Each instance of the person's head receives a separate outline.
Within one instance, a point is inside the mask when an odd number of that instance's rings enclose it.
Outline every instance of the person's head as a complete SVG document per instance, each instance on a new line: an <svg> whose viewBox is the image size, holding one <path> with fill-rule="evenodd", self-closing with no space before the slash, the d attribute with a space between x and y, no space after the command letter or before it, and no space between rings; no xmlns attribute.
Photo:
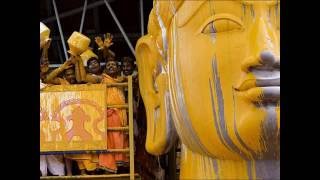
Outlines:
<svg viewBox="0 0 320 180"><path fill-rule="evenodd" d="M64 78L71 84L76 84L76 79L74 67L71 67L69 68L64 71Z"/></svg>
<svg viewBox="0 0 320 180"><path fill-rule="evenodd" d="M49 39L50 35L50 30L44 23L40 22L40 51L43 48L48 48L48 41L51 41L50 37Z"/></svg>
<svg viewBox="0 0 320 180"><path fill-rule="evenodd" d="M44 57L40 57L40 77L43 81L44 80L49 70L49 62L48 58Z"/></svg>
<svg viewBox="0 0 320 180"><path fill-rule="evenodd" d="M134 60L132 58L128 57L124 57L122 61L122 70L124 75L127 76L131 75L133 72L135 67Z"/></svg>
<svg viewBox="0 0 320 180"><path fill-rule="evenodd" d="M48 51L48 49L51 43L51 39L49 37L47 40L43 41L43 47L40 46L40 72L43 73L47 73L49 69Z"/></svg>
<svg viewBox="0 0 320 180"><path fill-rule="evenodd" d="M41 22L40 23L40 70L41 74L44 74L48 72L49 68L49 61L47 56L49 47L50 47L51 41L50 34L50 30L46 25Z"/></svg>
<svg viewBox="0 0 320 180"><path fill-rule="evenodd" d="M40 61L40 72L43 73L47 73L49 69L49 62L48 58L42 58Z"/></svg>
<svg viewBox="0 0 320 180"><path fill-rule="evenodd" d="M280 96L280 32L280 5L279 1L249 1L244 0L226 1L186 1L156 1L149 17L148 30L149 34L139 39L136 46L137 63L139 69L140 89L146 108L148 121L152 124L156 121L168 129L169 119L156 119L167 116L162 114L158 117L154 116L157 106L167 111L166 104L171 103L171 113L181 140L190 150L204 154L214 154L217 158L238 159L242 156L258 159L279 159L279 138L280 110L279 106ZM148 129L146 149L153 154L161 154L168 145L167 136L161 137L163 141L153 139L154 134L162 129L154 129L151 125ZM162 73L153 82L152 77L153 69L157 67L157 64L161 64L166 72ZM169 92L171 98L167 100L162 92ZM156 90L154 85L155 83L160 90Z"/></svg>
<svg viewBox="0 0 320 180"><path fill-rule="evenodd" d="M91 57L87 62L88 71L93 74L99 74L101 71L100 63L98 59L95 57Z"/></svg>
<svg viewBox="0 0 320 180"><path fill-rule="evenodd" d="M115 77L117 76L119 71L118 64L118 63L115 58L108 58L107 62L106 63L106 67L105 71L107 75L108 74L110 76Z"/></svg>

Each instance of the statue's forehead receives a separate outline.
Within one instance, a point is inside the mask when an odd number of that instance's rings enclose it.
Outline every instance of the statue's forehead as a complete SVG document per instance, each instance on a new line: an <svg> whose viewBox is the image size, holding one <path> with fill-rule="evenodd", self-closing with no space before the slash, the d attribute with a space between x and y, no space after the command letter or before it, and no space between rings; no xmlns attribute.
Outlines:
<svg viewBox="0 0 320 180"><path fill-rule="evenodd" d="M274 5L280 2L280 0L262 0L264 1L258 0L186 0L188 1L184 1L178 11L178 25L179 27L184 25L185 24L200 11L202 12L202 16L207 16L215 14L231 14L235 16L240 16L243 12L243 5L251 5L256 6L254 5L262 4L270 6Z"/></svg>
<svg viewBox="0 0 320 180"><path fill-rule="evenodd" d="M182 26L198 13L200 10L203 17L215 14L224 13L232 13L230 14L237 13L241 13L241 1L239 0L214 0L210 1L206 0L203 0L199 1L185 1L179 9L178 14L178 26Z"/></svg>

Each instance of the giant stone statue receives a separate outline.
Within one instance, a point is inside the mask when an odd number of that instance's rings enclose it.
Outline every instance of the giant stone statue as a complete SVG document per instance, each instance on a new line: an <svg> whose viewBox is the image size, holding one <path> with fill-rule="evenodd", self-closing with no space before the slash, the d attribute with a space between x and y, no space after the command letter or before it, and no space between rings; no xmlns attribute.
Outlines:
<svg viewBox="0 0 320 180"><path fill-rule="evenodd" d="M137 61L139 72L140 91L146 108L147 118L147 131L146 148L149 153L159 155L167 152L176 140L180 139L182 146L180 179L280 179L280 36L280 1L274 0L156 0L149 16L148 29L148 34L139 39L136 46Z"/></svg>

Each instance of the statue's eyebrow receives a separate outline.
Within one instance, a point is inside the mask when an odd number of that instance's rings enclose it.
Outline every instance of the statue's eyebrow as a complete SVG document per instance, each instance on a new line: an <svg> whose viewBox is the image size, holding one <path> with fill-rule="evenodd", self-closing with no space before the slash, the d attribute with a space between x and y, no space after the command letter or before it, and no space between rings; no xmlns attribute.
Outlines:
<svg viewBox="0 0 320 180"><path fill-rule="evenodd" d="M246 5L252 5L256 2L257 2L259 1L251 0L240 0L241 2L241 4ZM280 0L264 0L270 5L278 5L276 4L280 3Z"/></svg>
<svg viewBox="0 0 320 180"><path fill-rule="evenodd" d="M179 27L182 26L188 22L206 2L209 3L213 3L211 4L210 4L210 8L212 5L212 9L214 5L213 6L214 1L210 0L206 0L200 1L201 0L197 0L195 1L190 1L187 3L181 4L183 5L179 8L178 13L179 18L178 19L178 25ZM252 3L252 0L227 0L229 1L241 3L244 1L248 1ZM214 12L214 9L211 10ZM275 0L274 0L275 2L277 1ZM187 12L189 13L186 13Z"/></svg>

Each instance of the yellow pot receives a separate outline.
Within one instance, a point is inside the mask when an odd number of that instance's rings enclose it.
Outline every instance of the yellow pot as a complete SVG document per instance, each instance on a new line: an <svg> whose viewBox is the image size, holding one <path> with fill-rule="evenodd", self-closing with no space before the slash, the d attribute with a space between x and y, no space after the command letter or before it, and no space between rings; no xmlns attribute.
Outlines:
<svg viewBox="0 0 320 180"><path fill-rule="evenodd" d="M49 38L50 33L50 29L44 24L41 22L40 23L40 42L42 42Z"/></svg>
<svg viewBox="0 0 320 180"><path fill-rule="evenodd" d="M88 49L89 45L91 40L86 36L76 31L72 33L72 34L68 40L69 50L68 52L73 55L79 55L84 52L84 51Z"/></svg>

